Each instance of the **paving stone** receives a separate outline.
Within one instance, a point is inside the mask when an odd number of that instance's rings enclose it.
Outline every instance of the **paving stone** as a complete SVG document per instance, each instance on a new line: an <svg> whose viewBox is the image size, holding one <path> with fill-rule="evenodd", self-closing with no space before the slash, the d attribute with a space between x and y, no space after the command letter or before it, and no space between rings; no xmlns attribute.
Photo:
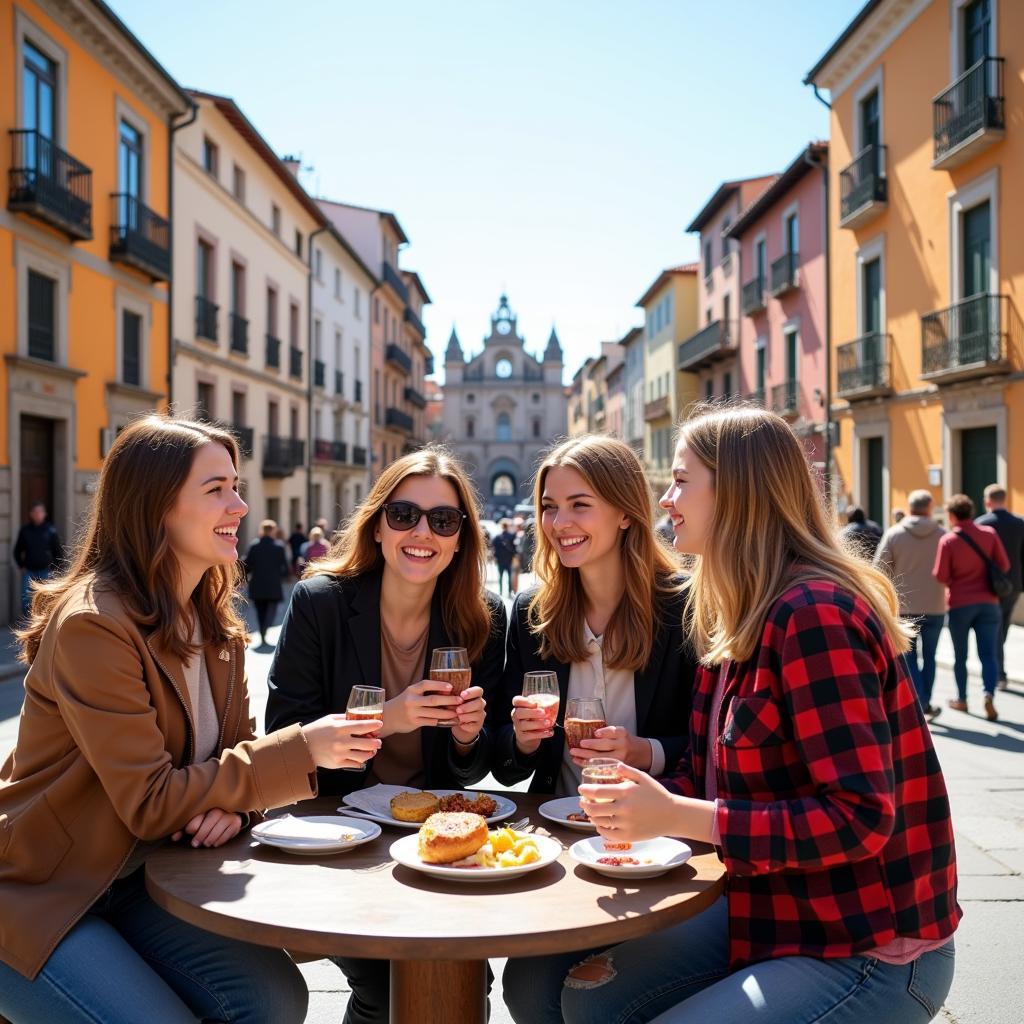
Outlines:
<svg viewBox="0 0 1024 1024"><path fill-rule="evenodd" d="M972 901L1024 901L1024 876L1017 875L967 875L958 877L958 899L961 904ZM1017 905L1018 937L1021 931L1019 922L1024 918L1024 907Z"/></svg>
<svg viewBox="0 0 1024 1024"><path fill-rule="evenodd" d="M958 877L963 877L969 875L1009 875L1014 871L1000 860L995 858L991 853L982 850L957 830L956 835L956 848Z"/></svg>

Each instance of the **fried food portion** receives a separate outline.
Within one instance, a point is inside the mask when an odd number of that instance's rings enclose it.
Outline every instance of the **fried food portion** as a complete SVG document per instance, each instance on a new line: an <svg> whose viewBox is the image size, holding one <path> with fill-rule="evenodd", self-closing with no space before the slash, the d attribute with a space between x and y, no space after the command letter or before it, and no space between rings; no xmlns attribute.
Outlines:
<svg viewBox="0 0 1024 1024"><path fill-rule="evenodd" d="M582 811L580 812L576 812L570 813L566 816L566 820L569 821L581 823L589 823L591 818Z"/></svg>
<svg viewBox="0 0 1024 1024"><path fill-rule="evenodd" d="M495 800L486 794L478 793L472 800L462 793L456 793L441 797L439 801L439 810L443 812L458 812L478 814L485 818L494 815L497 809L497 804Z"/></svg>
<svg viewBox="0 0 1024 1024"><path fill-rule="evenodd" d="M401 792L390 800L390 806L391 814L396 820L417 823L425 822L430 816L438 810L439 801L436 795L427 791L420 792Z"/></svg>
<svg viewBox="0 0 1024 1024"><path fill-rule="evenodd" d="M438 812L429 816L419 830L418 847L419 856L425 863L448 864L473 856L488 840L487 824L480 815L460 812Z"/></svg>
<svg viewBox="0 0 1024 1024"><path fill-rule="evenodd" d="M493 868L508 868L533 863L540 859L540 852L533 837L525 834L521 834L507 828L502 828L489 833L488 839L475 854L475 861L480 867Z"/></svg>

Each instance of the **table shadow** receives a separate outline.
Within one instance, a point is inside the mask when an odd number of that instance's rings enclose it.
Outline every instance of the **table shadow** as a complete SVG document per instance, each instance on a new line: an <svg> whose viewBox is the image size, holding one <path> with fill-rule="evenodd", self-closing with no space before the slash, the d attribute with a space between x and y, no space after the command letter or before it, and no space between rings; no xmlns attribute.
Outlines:
<svg viewBox="0 0 1024 1024"><path fill-rule="evenodd" d="M410 888L451 895L493 895L497 893L539 891L556 884L566 873L565 867L557 861L544 867L517 877L493 882L474 882L458 883L427 875L402 865L395 865L393 878Z"/></svg>

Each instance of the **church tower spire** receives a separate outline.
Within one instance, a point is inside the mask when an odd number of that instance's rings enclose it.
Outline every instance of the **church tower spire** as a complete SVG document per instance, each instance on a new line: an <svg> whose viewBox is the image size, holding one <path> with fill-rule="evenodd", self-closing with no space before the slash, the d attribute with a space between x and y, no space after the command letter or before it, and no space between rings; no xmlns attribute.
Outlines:
<svg viewBox="0 0 1024 1024"><path fill-rule="evenodd" d="M453 325L446 350L445 358L445 362L464 362L464 354L453 323Z"/></svg>

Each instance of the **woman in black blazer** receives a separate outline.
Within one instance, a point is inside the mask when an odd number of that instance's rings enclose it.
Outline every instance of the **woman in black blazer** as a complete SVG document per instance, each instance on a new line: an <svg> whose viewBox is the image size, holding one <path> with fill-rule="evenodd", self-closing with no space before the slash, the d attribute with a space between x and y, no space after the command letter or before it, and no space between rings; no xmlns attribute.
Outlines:
<svg viewBox="0 0 1024 1024"><path fill-rule="evenodd" d="M324 558L313 564L294 590L270 672L266 724L267 732L344 711L351 688L357 684L380 685L387 690L379 754L362 771L318 770L319 792L341 795L377 782L413 787L465 788L486 775L491 759L491 738L484 726L487 702L497 696L502 665L506 617L502 601L484 590L485 555L473 489L464 471L443 448L429 446L389 464ZM345 1024L366 1024L388 1020L388 961L336 958L353 987ZM449 684L428 680L431 651L442 646L466 647L473 673L472 687L454 696Z"/></svg>
<svg viewBox="0 0 1024 1024"><path fill-rule="evenodd" d="M534 567L540 581L538 589L518 596L513 606L499 699L489 707L489 722L496 736L491 770L501 783L511 785L533 774L530 792L575 795L581 765L590 757L613 757L656 774L672 769L685 749L696 661L683 638L684 601L678 563L653 530L651 493L638 458L629 446L609 437L591 436L566 441L549 452L536 475L535 502L540 511ZM610 725L571 751L565 749L564 717L568 697L603 697ZM553 731L545 728L543 714L521 696L523 673L534 670L553 670L558 676L560 699L558 723Z"/></svg>

